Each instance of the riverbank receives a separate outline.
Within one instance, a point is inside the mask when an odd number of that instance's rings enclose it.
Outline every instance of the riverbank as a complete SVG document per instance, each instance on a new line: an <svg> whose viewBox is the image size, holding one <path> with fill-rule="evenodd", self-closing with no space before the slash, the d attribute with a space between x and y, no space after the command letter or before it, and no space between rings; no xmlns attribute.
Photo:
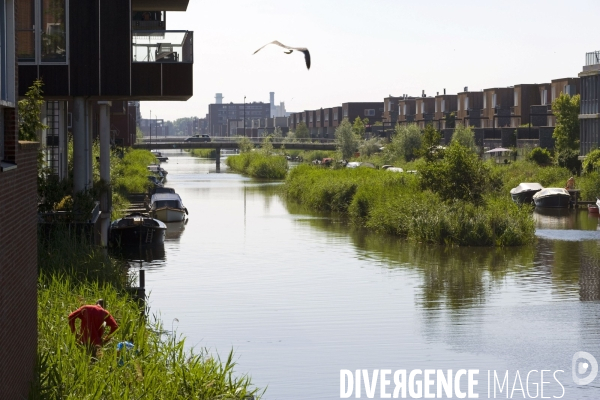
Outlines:
<svg viewBox="0 0 600 400"><path fill-rule="evenodd" d="M251 387L250 378L236 376L231 352L224 360L212 357L204 350L194 354L184 350L185 340L174 332L165 330L160 320L145 318L147 312L125 291L130 282L126 263L106 255L103 250L92 246L63 232L39 239L38 320L38 360L36 380L31 391L30 399L103 398L136 399L141 398L188 398L205 399L224 398L241 399L249 395L257 395L258 390ZM70 312L85 304L93 304L99 297L106 300L108 309L119 324L119 328L112 339L99 351L95 359L76 340L69 328L67 317ZM120 354L117 350L117 342L131 341L135 348Z"/></svg>
<svg viewBox="0 0 600 400"><path fill-rule="evenodd" d="M390 234L420 242L449 245L472 246L515 246L535 242L534 222L529 208L516 206L509 197L486 195L478 205L464 200L443 201L439 194L426 190L421 190L420 176L365 168L336 170L302 165L291 170L284 186L284 193L287 200L303 205L312 210L337 212L347 216L355 224L377 232Z"/></svg>

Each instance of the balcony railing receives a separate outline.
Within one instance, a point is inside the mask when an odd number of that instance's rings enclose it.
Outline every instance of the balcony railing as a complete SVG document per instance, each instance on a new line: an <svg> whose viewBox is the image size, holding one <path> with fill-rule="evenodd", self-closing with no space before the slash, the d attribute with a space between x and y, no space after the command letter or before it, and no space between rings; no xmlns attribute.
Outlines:
<svg viewBox="0 0 600 400"><path fill-rule="evenodd" d="M600 64L600 51L596 51L592 52L586 53L586 66Z"/></svg>
<svg viewBox="0 0 600 400"><path fill-rule="evenodd" d="M154 31L145 30L141 31L132 31L132 62L172 62L193 63L193 32L189 31Z"/></svg>

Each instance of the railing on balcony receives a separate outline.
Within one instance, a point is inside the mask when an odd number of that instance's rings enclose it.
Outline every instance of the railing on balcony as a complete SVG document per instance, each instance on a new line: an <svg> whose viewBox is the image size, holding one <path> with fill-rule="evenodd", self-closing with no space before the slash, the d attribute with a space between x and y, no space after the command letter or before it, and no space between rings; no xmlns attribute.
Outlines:
<svg viewBox="0 0 600 400"><path fill-rule="evenodd" d="M193 32L189 31L142 30L142 31L132 31L132 62L172 62L193 63Z"/></svg>
<svg viewBox="0 0 600 400"><path fill-rule="evenodd" d="M586 66L600 64L600 51L596 51L592 52L586 53Z"/></svg>

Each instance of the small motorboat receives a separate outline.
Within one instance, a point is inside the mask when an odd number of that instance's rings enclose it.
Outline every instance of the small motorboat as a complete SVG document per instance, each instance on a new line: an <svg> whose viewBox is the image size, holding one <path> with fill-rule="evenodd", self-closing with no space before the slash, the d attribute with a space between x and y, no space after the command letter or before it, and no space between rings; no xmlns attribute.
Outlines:
<svg viewBox="0 0 600 400"><path fill-rule="evenodd" d="M152 154L156 157L159 162L166 162L168 161L168 157L167 156L163 156L161 152L157 151L152 151Z"/></svg>
<svg viewBox="0 0 600 400"><path fill-rule="evenodd" d="M562 188L545 188L533 195L533 200L536 207L547 208L568 208L570 203L571 197L569 193L566 189Z"/></svg>
<svg viewBox="0 0 600 400"><path fill-rule="evenodd" d="M110 241L117 246L155 245L164 243L167 227L164 223L157 219L151 217L146 214L138 213L133 213L114 221L110 224Z"/></svg>
<svg viewBox="0 0 600 400"><path fill-rule="evenodd" d="M533 196L544 188L538 183L520 183L518 186L510 190L510 193L513 201L518 204L529 204L533 202Z"/></svg>
<svg viewBox="0 0 600 400"><path fill-rule="evenodd" d="M177 193L155 193L151 198L149 209L150 216L164 222L174 222L183 221L188 213L187 208L185 208L180 197Z"/></svg>
<svg viewBox="0 0 600 400"><path fill-rule="evenodd" d="M598 200L596 204L588 204L588 213L591 214L598 214L599 212Z"/></svg>

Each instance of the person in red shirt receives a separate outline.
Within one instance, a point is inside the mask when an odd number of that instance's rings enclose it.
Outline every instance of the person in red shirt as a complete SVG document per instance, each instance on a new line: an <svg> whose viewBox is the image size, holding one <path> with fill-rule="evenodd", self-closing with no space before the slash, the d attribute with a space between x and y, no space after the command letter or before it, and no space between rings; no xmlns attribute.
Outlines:
<svg viewBox="0 0 600 400"><path fill-rule="evenodd" d="M104 299L99 299L95 305L85 305L74 311L68 316L70 329L74 333L76 329L75 324L76 319L81 319L81 326L78 335L79 340L84 344L96 347L102 346L105 341L103 337L105 326L110 327L110 331L107 337L108 339L118 329L118 325L109 312L104 309Z"/></svg>

